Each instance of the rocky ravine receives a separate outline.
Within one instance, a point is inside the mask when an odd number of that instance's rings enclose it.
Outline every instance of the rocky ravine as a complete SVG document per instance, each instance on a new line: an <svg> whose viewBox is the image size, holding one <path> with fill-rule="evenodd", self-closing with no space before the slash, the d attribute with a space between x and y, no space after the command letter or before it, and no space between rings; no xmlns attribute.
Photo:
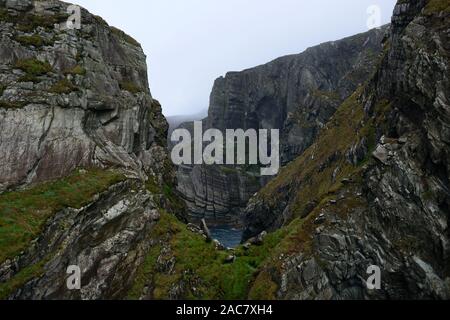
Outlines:
<svg viewBox="0 0 450 320"><path fill-rule="evenodd" d="M174 171L169 162L165 146L167 124L148 89L144 53L135 40L84 10L82 30L55 30L54 25L67 19L65 3L57 1L0 0L0 156L2 160L0 202L0 299L381 299L449 299L449 122L449 1L430 0L400 1L396 6L391 28L383 43L382 54L372 64L374 73L345 96L310 144L251 200L245 211L246 238L260 234L234 250L225 250L216 241L205 242L205 234L196 226L182 223L184 209L175 192ZM365 282L369 265L378 265L382 272L382 290L368 290ZM81 290L69 290L66 285L68 265L78 265L81 269Z"/></svg>
<svg viewBox="0 0 450 320"><path fill-rule="evenodd" d="M224 131L228 129L280 129L282 163L286 164L301 154L314 140L320 130L327 122L341 103L373 74L377 59L382 49L381 43L386 31L386 26L378 30L374 30L338 41L326 43L308 49L303 53L279 58L267 64L239 72L232 72L216 80L211 94L208 116L203 122L204 129L215 128ZM178 189L185 200L191 216L199 218L205 217L212 222L222 221L238 223L241 215L249 199L267 183L269 179L260 177L257 170L252 170L246 167L202 166L183 166L178 169Z"/></svg>
<svg viewBox="0 0 450 320"><path fill-rule="evenodd" d="M169 191L162 193L162 188L173 185L175 176L166 149L167 122L162 115L160 105L149 93L145 56L139 43L121 31L111 27L99 17L82 10L82 28L78 30L59 30L53 25L67 21L66 9L68 5L59 1L9 1L0 1L0 163L0 191L13 190L0 195L0 298L38 299L69 298L98 299L125 297L134 280L134 274L142 263L149 248L156 244L152 239L152 231L163 212L175 213L183 220L183 211L173 209L176 203ZM66 285L66 270L69 265L79 265L83 274L81 291L68 291Z"/></svg>
<svg viewBox="0 0 450 320"><path fill-rule="evenodd" d="M449 215L450 211L449 168L450 119L449 46L450 9L448 1L400 1L395 8L390 35L386 40L384 54L374 78L343 103L312 146L302 156L286 167L276 179L251 200L246 210L246 238L265 230L283 230L286 235L280 243L279 250L259 275L252 289L254 296L287 299L450 299L450 278ZM382 273L382 290L368 290L365 282L368 277L366 271L370 265L380 266Z"/></svg>

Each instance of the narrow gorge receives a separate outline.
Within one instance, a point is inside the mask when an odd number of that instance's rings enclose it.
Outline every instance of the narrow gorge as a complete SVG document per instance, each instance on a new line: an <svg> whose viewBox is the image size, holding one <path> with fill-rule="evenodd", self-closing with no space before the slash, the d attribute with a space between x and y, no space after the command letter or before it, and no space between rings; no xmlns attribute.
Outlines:
<svg viewBox="0 0 450 320"><path fill-rule="evenodd" d="M342 102L373 75L377 62L382 51L382 42L388 27L384 27L338 41L326 43L308 49L303 53L279 58L265 65L239 72L231 72L216 80L211 93L208 117L202 120L204 131L211 128L220 129L223 133L227 129L280 129L281 158L282 164L287 164L303 153L311 144ZM211 224L224 223L241 225L243 212L250 198L256 193L269 181L270 177L261 177L257 166L221 166L195 165L193 166L179 166L178 171L178 189L186 203L190 216L197 219L205 218ZM192 123L185 123L180 126L192 130Z"/></svg>
<svg viewBox="0 0 450 320"><path fill-rule="evenodd" d="M192 165L175 166L170 159L169 126L159 102L150 93L145 53L138 41L82 8L82 28L66 28L69 4L58 0L0 0L0 300L62 299L66 300L125 299L136 300L187 299L316 300L450 299L450 199L449 180L450 108L449 55L450 3L446 0L400 0L395 7L391 24L358 35L312 47L299 54L282 57L264 65L238 72L230 72L215 81L203 129L280 129L282 168L276 177L260 177L258 166ZM238 229L238 241L230 249L209 235L208 228L200 223L203 218L209 227L224 226ZM379 265L384 285L378 290L370 290L366 284L368 266ZM68 267L80 267L81 279L77 291L67 288ZM179 126L192 131L191 121Z"/></svg>

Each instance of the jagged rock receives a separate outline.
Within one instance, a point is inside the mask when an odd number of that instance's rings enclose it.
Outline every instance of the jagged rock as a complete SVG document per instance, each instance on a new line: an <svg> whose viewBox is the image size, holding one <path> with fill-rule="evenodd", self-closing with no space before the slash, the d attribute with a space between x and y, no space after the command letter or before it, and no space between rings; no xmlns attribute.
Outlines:
<svg viewBox="0 0 450 320"><path fill-rule="evenodd" d="M214 245L216 250L222 251L226 249L224 245L219 241L216 239L214 239L213 242Z"/></svg>
<svg viewBox="0 0 450 320"><path fill-rule="evenodd" d="M201 222L201 229L206 238L209 242L213 240L210 232L206 222L205 219L202 219Z"/></svg>
<svg viewBox="0 0 450 320"><path fill-rule="evenodd" d="M30 0L6 0L6 8L13 9L19 11L26 11L31 8L32 8L32 1Z"/></svg>
<svg viewBox="0 0 450 320"><path fill-rule="evenodd" d="M379 145L375 151L372 153L373 157L385 165L387 165L389 164L388 159L389 161L389 153L385 146L381 145Z"/></svg>
<svg viewBox="0 0 450 320"><path fill-rule="evenodd" d="M322 223L326 222L326 218L325 213L324 215L323 213L318 216L320 217L317 217L314 221L315 224L317 225L324 224Z"/></svg>
<svg viewBox="0 0 450 320"><path fill-rule="evenodd" d="M248 200L260 187L258 182L258 178L254 175L243 173L238 170L215 166L179 166L177 172L177 179L178 183L177 188L186 203L187 209L194 220L205 218L209 221L213 221L217 223L236 224L239 222L239 218L246 205Z"/></svg>
<svg viewBox="0 0 450 320"><path fill-rule="evenodd" d="M190 224L187 224L187 229L192 232L194 233L203 234L203 232L200 227L192 223L188 223Z"/></svg>
<svg viewBox="0 0 450 320"><path fill-rule="evenodd" d="M65 208L51 215L37 238L30 243L28 248L12 259L0 262L0 276L1 294L13 299L122 299L126 297L137 273L150 249L156 245L154 229L159 223L162 209L170 210L166 196L148 192L144 184L150 175L157 185L174 183L175 173L168 161L166 144L167 123L162 115L160 104L151 97L148 86L146 57L138 43L118 30L110 27L101 19L82 9L82 30L62 30L54 28L54 23L67 16L67 3L59 1L1 0L0 7L2 18L0 25L0 140L0 192L64 177L76 169L82 177L88 171L79 167L115 168L126 175L128 179L114 184L88 201L81 209ZM81 268L82 290L67 290L67 269L71 264ZM169 246L164 246L155 267L169 273L173 271L175 260ZM40 272L28 274L29 270L38 267ZM27 278L17 282L25 271Z"/></svg>
<svg viewBox="0 0 450 320"><path fill-rule="evenodd" d="M448 10L439 10L434 1L420 1L405 0L396 5L389 35L385 40L385 53L374 76L358 95L355 106L364 112L362 123L356 124L355 138L344 147L333 146L330 138L323 133L313 148L332 155L336 148L351 150L362 134L363 127L372 121L370 139L381 141L374 155L364 166L355 166L339 188L345 197L333 207L332 223L316 227L307 219L289 229L291 220L300 216L300 212L289 221L279 218L287 205L303 208L310 199L303 196L319 197L316 211L327 205L319 202L329 196L322 183L310 189L321 163L314 164L308 175L302 176L300 171L309 169L288 164L287 173L275 178L274 185L290 186L281 196L274 191L270 200L252 199L246 210L246 230L253 233L263 230L274 230L280 227L293 230L293 248L287 255L278 255L276 265L283 264L279 269L271 262L264 270L277 288L276 297L282 299L447 299L450 295L448 267L450 252L448 226L448 213L450 207L448 185L450 169L448 120L450 116L449 46L445 45L450 41L448 32L450 19ZM382 289L370 291L366 284L368 267L375 265L381 268ZM311 164L312 155L300 157L297 162ZM341 162L356 163L342 157L330 166L342 166ZM328 123L329 128L345 128L344 123ZM334 177L321 177L331 185ZM261 218L267 221L262 230ZM337 193L333 187L328 192ZM340 121L354 120L347 118Z"/></svg>
<svg viewBox="0 0 450 320"><path fill-rule="evenodd" d="M236 258L236 256L232 255L230 255L226 257L224 261L225 264L230 264L235 262Z"/></svg>
<svg viewBox="0 0 450 320"><path fill-rule="evenodd" d="M368 152L367 142L367 138L363 138L360 142L354 145L346 154L348 162L354 165L356 165L365 159Z"/></svg>
<svg viewBox="0 0 450 320"><path fill-rule="evenodd" d="M151 243L151 231L156 222L152 215L152 210L156 205L150 201L150 195L144 190L134 193L129 192L135 187L133 182L127 181L113 186L98 196L96 200L81 210L65 209L55 215L47 224L45 229L32 246L12 261L7 261L0 265L0 283L7 281L24 268L35 263L46 256L52 257L46 264L42 275L28 282L10 297L14 299L82 299L121 298L126 292L126 288L132 284L132 276L142 262L146 252ZM69 265L78 265L82 269L83 285L81 291L71 291L66 288L66 270ZM111 209L115 212L114 216L110 215Z"/></svg>
<svg viewBox="0 0 450 320"><path fill-rule="evenodd" d="M253 238L248 239L247 243L251 245L254 245L259 246L263 244L265 237L266 239L267 233L268 232L264 231L257 236Z"/></svg>
<svg viewBox="0 0 450 320"><path fill-rule="evenodd" d="M57 30L51 27L39 32L32 24L33 31L15 26L14 16L19 11L32 22L34 16L45 15L47 20L58 19L59 14L65 14L68 4L58 1L39 1L39 5L34 6L32 1L17 1L9 0L5 3L12 22L0 21L1 38L0 55L0 84L4 90L0 100L0 121L2 132L0 162L0 190L62 177L79 167L116 165L127 169L129 176L143 179L149 171L159 172L156 167L162 164L159 159L166 151L158 151L166 140L160 138L167 130L167 123L162 115L159 103L151 97L148 86L146 58L141 47L82 9L82 30ZM32 35L38 44L30 45L23 41ZM32 68L41 70L33 75Z"/></svg>

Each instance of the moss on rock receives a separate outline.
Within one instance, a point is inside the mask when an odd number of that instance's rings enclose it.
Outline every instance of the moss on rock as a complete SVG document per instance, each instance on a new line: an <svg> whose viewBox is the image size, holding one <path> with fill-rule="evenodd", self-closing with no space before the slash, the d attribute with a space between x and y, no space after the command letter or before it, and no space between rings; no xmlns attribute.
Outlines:
<svg viewBox="0 0 450 320"><path fill-rule="evenodd" d="M48 218L57 212L67 207L80 208L92 201L92 197L112 185L126 178L120 173L113 170L104 170L93 168L84 173L80 171L76 172L69 176L59 180L42 183L28 189L20 191L7 192L0 195L0 263L9 258L13 258L27 247L32 240L39 235Z"/></svg>

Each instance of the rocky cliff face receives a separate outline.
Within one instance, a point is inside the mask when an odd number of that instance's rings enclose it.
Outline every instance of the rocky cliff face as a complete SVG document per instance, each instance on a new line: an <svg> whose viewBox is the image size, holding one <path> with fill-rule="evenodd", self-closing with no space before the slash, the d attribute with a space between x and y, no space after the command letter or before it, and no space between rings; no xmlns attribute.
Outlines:
<svg viewBox="0 0 450 320"><path fill-rule="evenodd" d="M151 97L148 85L145 56L139 43L121 31L109 26L106 22L83 9L81 30L63 28L68 18L67 10L68 4L58 1L7 0L0 3L0 191L8 190L0 195L0 298L39 299L90 299L123 298L133 284L135 273L144 260L149 248L155 245L152 236L162 211L184 218L172 191L175 175L166 150L167 123L162 115L159 103ZM66 285L66 271L69 265L79 266L82 273L82 290L70 291Z"/></svg>
<svg viewBox="0 0 450 320"><path fill-rule="evenodd" d="M211 95L208 116L204 121L204 129L215 128L224 131L228 129L280 129L282 163L288 163L310 146L319 131L327 122L342 102L373 74L378 56L382 49L381 43L386 31L385 27L338 41L323 44L308 49L300 54L283 57L264 65L240 72L232 72L216 80ZM223 219L238 220L250 197L269 181L261 178L244 168L225 168L205 166L193 166L178 169L179 190L184 197L190 212L197 217L206 217L212 220Z"/></svg>
<svg viewBox="0 0 450 320"><path fill-rule="evenodd" d="M65 22L67 4L58 1L0 0L0 149L1 165L0 222L0 299L246 299L450 299L449 193L449 34L450 8L446 0L399 1L395 9L391 28L383 43L382 54L372 64L375 74L346 96L307 147L253 198L245 209L246 239L259 234L234 250L226 250L216 242L205 242L205 234L196 226L181 223L183 209L174 190L174 174L164 147L167 125L147 87L144 56L137 42L84 10L82 30L55 30L54 24ZM224 189L228 186L214 180L218 176L234 186L246 183L229 177L241 178L250 171L233 168L220 168L205 180ZM381 289L369 291L366 282L370 265L381 269ZM81 273L81 290L68 290L68 266L79 266ZM238 192L228 199L215 191L214 198L237 202L244 194ZM266 126L269 120L261 120L257 125Z"/></svg>
<svg viewBox="0 0 450 320"><path fill-rule="evenodd" d="M252 199L246 210L246 238L263 231L281 229L285 235L278 250L259 275L251 291L253 296L289 299L444 299L450 298L449 249L449 117L449 40L448 35L450 8L447 1L400 1L395 8L390 34L385 43L384 55L374 78L343 103L311 147L290 165L256 197ZM367 271L372 264L381 268L381 290L369 290L366 285Z"/></svg>
<svg viewBox="0 0 450 320"><path fill-rule="evenodd" d="M279 58L267 64L240 72L232 72L216 80L211 95L206 127L221 129L281 129L281 150L283 163L289 162L299 155L311 144L317 133L328 121L339 105L373 74L377 57L382 49L381 43L386 31L385 27L340 40L323 44L307 49L304 53Z"/></svg>
<svg viewBox="0 0 450 320"><path fill-rule="evenodd" d="M161 147L155 143L160 133L165 131L167 125L161 114L160 106L149 94L145 57L139 44L117 29L111 28L98 17L82 12L83 26L80 30L58 31L53 24L67 21L66 5L57 1L20 1L3 1L2 7L0 61L1 104L0 117L2 136L0 143L1 152L0 186L2 190L64 176L79 166L104 166L119 165L127 168L132 176L140 177L155 164L153 148Z"/></svg>

